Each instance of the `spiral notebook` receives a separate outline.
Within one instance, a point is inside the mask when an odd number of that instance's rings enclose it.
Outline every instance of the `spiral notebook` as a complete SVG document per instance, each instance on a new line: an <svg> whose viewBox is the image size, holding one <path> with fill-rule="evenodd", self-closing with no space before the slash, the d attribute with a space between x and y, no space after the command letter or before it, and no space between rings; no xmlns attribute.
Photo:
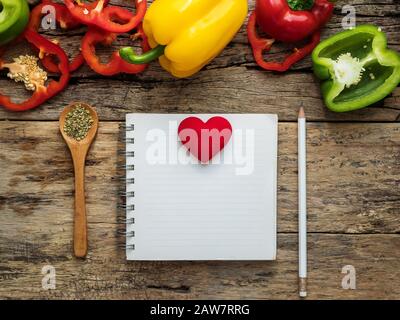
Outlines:
<svg viewBox="0 0 400 320"><path fill-rule="evenodd" d="M276 259L277 156L278 120L276 115L258 114L220 114L232 124L232 137L223 150L207 164L201 164L179 141L177 129L180 122L188 116L183 114L127 114L126 119L126 252L127 260L272 260ZM195 115L205 122L214 115L208 114Z"/></svg>

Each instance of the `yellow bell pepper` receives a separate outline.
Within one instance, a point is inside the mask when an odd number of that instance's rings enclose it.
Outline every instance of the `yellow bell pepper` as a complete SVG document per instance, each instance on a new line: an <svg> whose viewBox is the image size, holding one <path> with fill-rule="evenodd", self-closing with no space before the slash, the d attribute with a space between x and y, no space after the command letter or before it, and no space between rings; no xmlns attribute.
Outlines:
<svg viewBox="0 0 400 320"><path fill-rule="evenodd" d="M138 64L147 63L159 57L160 65L173 75L180 78L188 77L196 73L219 54L233 38L242 25L247 15L248 6L246 0L155 0L146 13L143 24L144 30L150 45L153 49L141 55L136 55L134 49L129 47L120 50L120 56L125 60L131 63Z"/></svg>

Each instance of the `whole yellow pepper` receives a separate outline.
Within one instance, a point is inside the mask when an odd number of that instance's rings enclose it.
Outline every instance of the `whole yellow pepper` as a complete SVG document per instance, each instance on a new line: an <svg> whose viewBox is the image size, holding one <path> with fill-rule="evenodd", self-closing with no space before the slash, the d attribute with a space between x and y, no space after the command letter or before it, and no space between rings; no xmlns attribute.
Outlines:
<svg viewBox="0 0 400 320"><path fill-rule="evenodd" d="M133 48L128 47L120 50L120 54L123 59L131 63L138 64L147 63L159 57L160 65L173 75L180 78L188 77L196 73L219 54L233 38L242 25L247 15L248 6L246 0L155 0L146 13L143 24L144 30L150 45L153 49L141 55L136 55Z"/></svg>

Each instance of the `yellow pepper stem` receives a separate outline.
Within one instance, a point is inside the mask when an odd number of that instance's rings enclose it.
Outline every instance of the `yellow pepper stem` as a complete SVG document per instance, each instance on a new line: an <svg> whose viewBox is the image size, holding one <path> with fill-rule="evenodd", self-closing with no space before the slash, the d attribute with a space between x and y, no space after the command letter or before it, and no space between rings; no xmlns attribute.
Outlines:
<svg viewBox="0 0 400 320"><path fill-rule="evenodd" d="M166 46L160 45L158 45L158 46L147 52L140 55L137 55L132 47L127 47L120 49L119 53L121 57L122 58L126 61L132 64L145 64L155 60L164 54L164 53Z"/></svg>

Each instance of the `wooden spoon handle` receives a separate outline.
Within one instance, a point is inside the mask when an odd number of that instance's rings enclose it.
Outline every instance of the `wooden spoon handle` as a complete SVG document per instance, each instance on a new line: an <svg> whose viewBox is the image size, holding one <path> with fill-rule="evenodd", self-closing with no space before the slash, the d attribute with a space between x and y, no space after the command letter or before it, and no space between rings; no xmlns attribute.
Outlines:
<svg viewBox="0 0 400 320"><path fill-rule="evenodd" d="M87 254L88 249L87 238L87 220L86 216L85 193L85 173L84 173L86 153L77 152L73 160L74 161L75 181L75 205L74 228L74 253L76 257L84 258Z"/></svg>

